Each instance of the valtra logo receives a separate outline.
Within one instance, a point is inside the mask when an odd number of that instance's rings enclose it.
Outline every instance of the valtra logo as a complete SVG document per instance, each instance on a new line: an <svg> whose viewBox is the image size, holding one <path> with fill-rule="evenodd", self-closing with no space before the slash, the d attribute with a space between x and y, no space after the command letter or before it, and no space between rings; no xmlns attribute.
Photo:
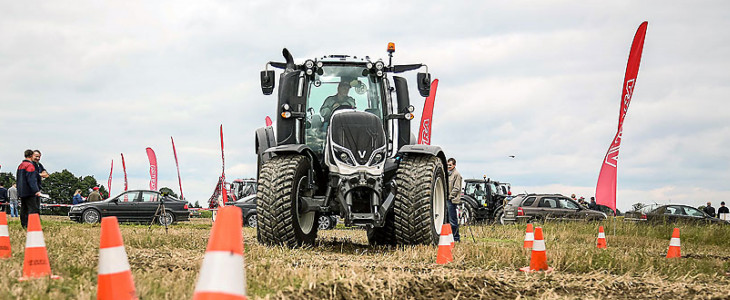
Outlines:
<svg viewBox="0 0 730 300"><path fill-rule="evenodd" d="M424 119L422 122L422 130L421 139L422 143L426 145L430 145L430 119Z"/></svg>
<svg viewBox="0 0 730 300"><path fill-rule="evenodd" d="M150 174L151 178L150 183L150 189L153 190L157 190L156 186L157 180L157 175L156 166L152 165L150 167Z"/></svg>

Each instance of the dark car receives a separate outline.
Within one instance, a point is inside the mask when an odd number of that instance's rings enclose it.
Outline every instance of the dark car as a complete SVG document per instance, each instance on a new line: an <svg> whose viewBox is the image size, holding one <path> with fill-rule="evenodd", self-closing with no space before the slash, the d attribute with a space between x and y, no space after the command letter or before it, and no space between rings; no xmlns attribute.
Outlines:
<svg viewBox="0 0 730 300"><path fill-rule="evenodd" d="M518 222L544 221L553 220L582 220L595 221L604 220L608 217L605 213L583 207L573 200L565 196L558 194L529 194L525 195L519 195L508 202L504 209L504 213L500 219L501 224L506 224Z"/></svg>
<svg viewBox="0 0 730 300"><path fill-rule="evenodd" d="M170 196L163 196L159 191L145 190L132 190L120 194L116 197L96 202L87 202L72 206L68 214L71 220L86 223L99 223L102 217L112 216L116 216L120 222L139 222L146 223L151 222L158 208L163 200L165 211L156 221L161 225L170 224L180 221L189 221L189 216L188 203Z"/></svg>
<svg viewBox="0 0 730 300"><path fill-rule="evenodd" d="M655 223L678 223L713 224L730 224L729 222L716 218L710 216L698 209L687 205L672 204L668 205L662 205L655 208L655 206L646 206L639 210L625 212L624 221L644 222Z"/></svg>
<svg viewBox="0 0 730 300"><path fill-rule="evenodd" d="M256 206L257 208L256 195L254 194L243 197L243 198L234 202L228 202L227 205L234 205L242 210L243 225L250 227L257 227L257 213Z"/></svg>

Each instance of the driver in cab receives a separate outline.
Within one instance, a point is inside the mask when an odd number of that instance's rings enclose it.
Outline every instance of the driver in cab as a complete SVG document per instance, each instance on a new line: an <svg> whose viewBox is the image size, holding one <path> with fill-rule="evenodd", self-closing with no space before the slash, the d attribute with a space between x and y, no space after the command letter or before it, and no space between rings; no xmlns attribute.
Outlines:
<svg viewBox="0 0 730 300"><path fill-rule="evenodd" d="M347 95L351 87L351 83L343 80L338 85L337 90L337 94L326 98L320 109L320 114L324 119L326 123L329 123L329 120L333 112L341 106L349 106L349 108L355 108L355 99Z"/></svg>

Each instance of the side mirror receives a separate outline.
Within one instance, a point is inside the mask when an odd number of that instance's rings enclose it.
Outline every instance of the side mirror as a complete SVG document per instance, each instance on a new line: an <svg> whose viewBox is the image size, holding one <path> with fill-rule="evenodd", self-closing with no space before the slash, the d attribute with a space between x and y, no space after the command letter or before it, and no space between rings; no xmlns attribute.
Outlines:
<svg viewBox="0 0 730 300"><path fill-rule="evenodd" d="M272 70L268 70L266 71L261 71L261 85L262 91L264 95L271 95L275 86L275 72Z"/></svg>
<svg viewBox="0 0 730 300"><path fill-rule="evenodd" d="M418 88L419 92L422 97L427 97L430 95L430 91L431 79L430 73L417 73Z"/></svg>
<svg viewBox="0 0 730 300"><path fill-rule="evenodd" d="M118 203L119 199L118 198L114 198L110 201L113 203Z"/></svg>

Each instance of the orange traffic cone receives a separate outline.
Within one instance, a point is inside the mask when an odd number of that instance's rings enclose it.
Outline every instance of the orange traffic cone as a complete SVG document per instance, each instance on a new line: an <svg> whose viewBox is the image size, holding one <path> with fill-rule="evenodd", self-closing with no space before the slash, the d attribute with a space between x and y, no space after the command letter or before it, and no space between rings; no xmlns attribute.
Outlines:
<svg viewBox="0 0 730 300"><path fill-rule="evenodd" d="M98 280L97 299L137 299L133 278L117 220L114 216L102 218L101 225L101 237L99 255Z"/></svg>
<svg viewBox="0 0 730 300"><path fill-rule="evenodd" d="M602 249L606 249L607 247L607 245L604 230L603 226L599 226L599 231L597 241L597 248Z"/></svg>
<svg viewBox="0 0 730 300"><path fill-rule="evenodd" d="M533 229L533 225L531 224L527 224L527 225L523 246L523 248L527 249L533 247L534 236Z"/></svg>
<svg viewBox="0 0 730 300"><path fill-rule="evenodd" d="M546 256L546 249L543 237L542 227L536 227L534 234L535 236L533 245L532 250L530 266L518 269L521 271L526 272L544 271L549 272L553 271L553 268L548 266Z"/></svg>
<svg viewBox="0 0 730 300"><path fill-rule="evenodd" d="M450 242L450 245L452 248L453 249L455 245L455 242L450 224L446 224L442 225L442 231L446 229L446 233ZM449 226L446 226L447 225Z"/></svg>
<svg viewBox="0 0 730 300"><path fill-rule="evenodd" d="M9 236L9 232L7 222L7 217L5 212L0 212L0 258L10 258L12 254Z"/></svg>
<svg viewBox="0 0 730 300"><path fill-rule="evenodd" d="M449 240L448 231L450 231L450 224L443 224L439 240L437 255L437 259L436 264L445 264L453 261L452 251L451 253L452 246L451 244L453 240Z"/></svg>
<svg viewBox="0 0 730 300"><path fill-rule="evenodd" d="M28 225L25 249L23 272L23 276L18 280L23 281L35 278L40 278L50 276L51 279L58 279L61 277L52 274L43 235L40 219L38 214L30 214L28 217Z"/></svg>
<svg viewBox="0 0 730 300"><path fill-rule="evenodd" d="M217 219L213 225L206 252L194 293L193 299L246 299L246 291L245 274L243 254L242 219L242 210L235 206L219 207Z"/></svg>
<svg viewBox="0 0 730 300"><path fill-rule="evenodd" d="M680 239L679 228L674 228L672 236L670 240L669 248L667 253L666 258L681 258L680 250L681 246Z"/></svg>

